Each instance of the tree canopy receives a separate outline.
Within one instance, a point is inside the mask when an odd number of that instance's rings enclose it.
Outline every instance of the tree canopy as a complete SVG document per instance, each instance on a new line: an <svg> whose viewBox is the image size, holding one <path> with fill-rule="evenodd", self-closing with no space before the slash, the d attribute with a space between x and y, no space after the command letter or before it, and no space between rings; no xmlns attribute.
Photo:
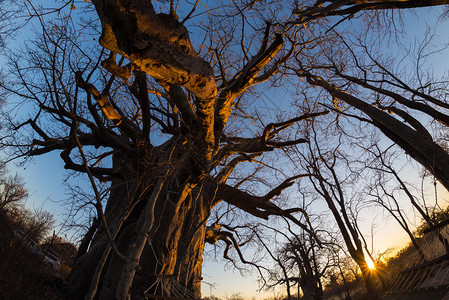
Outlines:
<svg viewBox="0 0 449 300"><path fill-rule="evenodd" d="M306 178L325 200L336 219L350 253L362 269L365 265L363 244L356 225L346 213L344 194L335 166L337 160L346 160L337 147L321 153L317 137L325 134L343 144L364 126L377 129L433 175L445 188L449 188L449 155L444 138L449 119L447 114L446 81L423 76L419 67L411 78L393 68L397 62L376 54L377 39L384 34L394 40L397 33L389 25L400 17L396 10L443 5L447 1L319 1L315 2L251 1L216 2L205 8L201 3L94 0L79 7L70 2L51 12L27 2L27 8L40 23L41 32L19 52L8 53L10 68L1 88L10 95L22 99L27 112L12 110L6 113L2 145L13 151L13 157L31 157L57 151L69 171L86 174L94 193L76 205L94 207L97 217L85 237L75 265L67 280L67 289L73 297L89 299L141 299L145 291L163 278L172 278L199 298L204 243L226 242L225 257L232 246L243 263L251 263L241 255L233 224L220 224L220 213L231 214L236 208L259 219L279 218L303 231L320 244L304 205L281 197L283 191ZM253 107L267 94L281 103L275 115L263 115ZM278 90L288 91L293 101L279 101ZM303 167L286 163L297 151ZM352 124L359 124L341 135L334 133ZM367 288L375 298L373 284L367 281ZM63 17L51 19L57 12ZM341 217L334 203L340 205ZM418 61L426 54L420 51Z"/></svg>

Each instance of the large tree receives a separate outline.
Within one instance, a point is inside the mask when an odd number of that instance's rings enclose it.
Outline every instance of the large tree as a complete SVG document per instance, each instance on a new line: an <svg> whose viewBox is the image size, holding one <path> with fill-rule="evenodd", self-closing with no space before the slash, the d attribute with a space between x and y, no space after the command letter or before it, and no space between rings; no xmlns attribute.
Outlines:
<svg viewBox="0 0 449 300"><path fill-rule="evenodd" d="M218 202L225 201L257 217L266 219L271 215L283 216L305 228L293 214L302 210L293 207L283 209L270 201L292 184L298 176L283 179L267 192L257 196L225 183L238 164L252 161L266 152L305 142L301 137L284 140L276 137L291 125L324 114L312 111L255 128L257 134L240 136L224 129L232 111L250 88L275 76L297 46L295 38L285 41L277 26L259 19L253 34L227 33L228 42L215 36L209 39L201 57L193 47L184 21L179 21L173 6L168 14L156 13L151 2L110 3L94 2L102 24L101 47L110 50L109 56L95 45L85 43L68 21L62 24L46 22L42 16L43 34L30 45L23 56L10 56L12 67L11 73L16 79L13 85L2 85L5 89L35 104L24 123L11 120L14 130L32 130L28 140L20 142L21 155L32 156L59 151L67 169L87 174L95 194L91 202L95 206L100 222L99 227L93 226L83 243L82 252L67 281L68 290L74 298L124 299L143 297L143 291L161 278L173 279L199 298L203 252L209 213ZM240 54L230 58L223 52L226 47L232 48L236 38L249 41ZM239 16L234 17L227 12L222 22L247 22ZM109 190L102 190L101 182L110 182ZM250 45L251 39L259 39L259 46ZM242 6L243 11L249 14L251 7ZM216 59L216 69L211 65Z"/></svg>
<svg viewBox="0 0 449 300"><path fill-rule="evenodd" d="M238 122L245 98L258 91L254 87L268 81L279 85L283 68L292 56L299 63L304 55L312 59L322 54L317 48L320 44L333 42L318 27L326 22L325 18L340 15L352 16L360 10L427 6L445 3L428 1L376 2L339 1L335 2L318 1L313 7L304 2L302 9L296 0L290 9L284 2L244 1L220 6L202 13L212 18L196 25L205 34L194 41L198 48L193 47L186 25L195 14L199 0L182 14L173 1L168 5L146 1L92 0L101 24L100 46L110 51L108 58L96 47L85 48L86 40L66 24L44 24L44 31L40 39L27 49L27 58L11 58L16 78L14 86L2 85L9 91L37 105L26 121L15 125L15 129L30 128L34 135L28 142L20 142L24 155L30 156L59 151L67 169L87 174L95 193L94 204L101 222L87 250L74 267L67 281L75 297L118 299L139 298L150 285L161 278L171 277L198 297L200 293L201 267L208 218L213 207L222 200L257 217L266 219L271 215L282 215L306 229L293 215L301 210L294 207L282 209L270 200L292 184L297 177L284 178L271 190L258 197L225 182L239 164L252 161L268 152L308 141L301 136L290 139L279 139L279 134L292 125L323 113L309 109L283 120L265 122L254 135L241 128L235 132L232 123ZM307 78L310 84L322 86L333 95L358 108L362 106L350 95L314 74L312 69L300 63L295 74ZM399 135L387 129L390 125L373 118L373 123L389 136ZM110 188L105 192L98 188L99 182L110 182ZM242 117L241 124L252 124ZM400 138L401 146L409 141ZM331 66L330 71L341 71Z"/></svg>

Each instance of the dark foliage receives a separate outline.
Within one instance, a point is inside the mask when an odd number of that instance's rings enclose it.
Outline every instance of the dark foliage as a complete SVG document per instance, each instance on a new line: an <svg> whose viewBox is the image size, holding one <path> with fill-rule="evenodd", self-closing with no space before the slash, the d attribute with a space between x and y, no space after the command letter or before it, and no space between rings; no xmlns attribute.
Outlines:
<svg viewBox="0 0 449 300"><path fill-rule="evenodd" d="M4 212L0 212L0 291L1 299L9 300L46 299L50 300L57 299L62 299L58 292L57 286L63 281L51 267L43 262L39 256L33 253L23 246L19 239L13 234L13 224Z"/></svg>

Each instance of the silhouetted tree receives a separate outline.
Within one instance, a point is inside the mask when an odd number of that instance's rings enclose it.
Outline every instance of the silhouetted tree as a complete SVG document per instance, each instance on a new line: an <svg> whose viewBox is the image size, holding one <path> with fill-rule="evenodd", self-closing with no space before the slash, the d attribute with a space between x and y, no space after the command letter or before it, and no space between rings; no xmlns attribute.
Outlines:
<svg viewBox="0 0 449 300"><path fill-rule="evenodd" d="M365 256L371 256L367 246L366 240L360 230L357 218L360 208L359 206L361 201L356 200L357 195L362 193L357 189L363 189L358 184L358 177L361 176L356 167L351 164L353 160L349 155L340 149L346 141L342 137L343 133L336 133L334 139L331 139L332 133L328 133L328 135L319 136L314 127L312 127L313 134L311 138L313 142L308 144L309 152L301 154L303 168L313 176L308 177L312 187L317 193L319 198L325 201L335 221L339 231L343 239L346 250L359 267L367 290L369 299L378 299L381 295L377 282L378 281L368 266Z"/></svg>

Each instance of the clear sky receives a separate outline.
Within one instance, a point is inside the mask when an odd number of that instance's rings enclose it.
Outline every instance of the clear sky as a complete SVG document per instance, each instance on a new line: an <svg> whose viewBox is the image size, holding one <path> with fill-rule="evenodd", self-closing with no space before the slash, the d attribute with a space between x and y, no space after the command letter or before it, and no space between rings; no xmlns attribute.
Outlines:
<svg viewBox="0 0 449 300"><path fill-rule="evenodd" d="M17 172L23 176L30 192L29 207L41 207L53 213L62 223L62 217L67 213L67 207L61 205L61 201L65 200L69 195L66 191L64 180L67 176L58 153L52 153L34 159L23 167L17 167L11 164L8 168L13 172ZM211 290L213 295L223 297L239 292L250 297L255 296L259 298L272 295L271 293L266 293L261 296L256 293L258 286L256 282L256 272L251 276L241 277L238 271L234 271L229 268L224 268L222 259L217 262L207 259L203 267L204 281L214 285L212 291L208 285L203 285L203 296L209 296ZM372 214L377 222L373 237L376 250L381 251L391 247L400 247L408 241L406 235L397 224L380 212ZM416 37L420 37L424 33L422 24L428 22L430 26L435 22L436 14L429 15L429 9L423 9L414 14L406 13L405 24L406 31L410 34L411 42ZM439 56L433 63L435 73L445 72L449 62L447 58ZM449 41L449 31L445 30L448 26L440 26L441 30L437 32L445 40ZM447 204L447 193L439 187L439 198ZM364 226L365 232L369 235L372 218L367 218ZM19 47L23 40L19 36L11 45ZM77 182L82 185L81 181Z"/></svg>

